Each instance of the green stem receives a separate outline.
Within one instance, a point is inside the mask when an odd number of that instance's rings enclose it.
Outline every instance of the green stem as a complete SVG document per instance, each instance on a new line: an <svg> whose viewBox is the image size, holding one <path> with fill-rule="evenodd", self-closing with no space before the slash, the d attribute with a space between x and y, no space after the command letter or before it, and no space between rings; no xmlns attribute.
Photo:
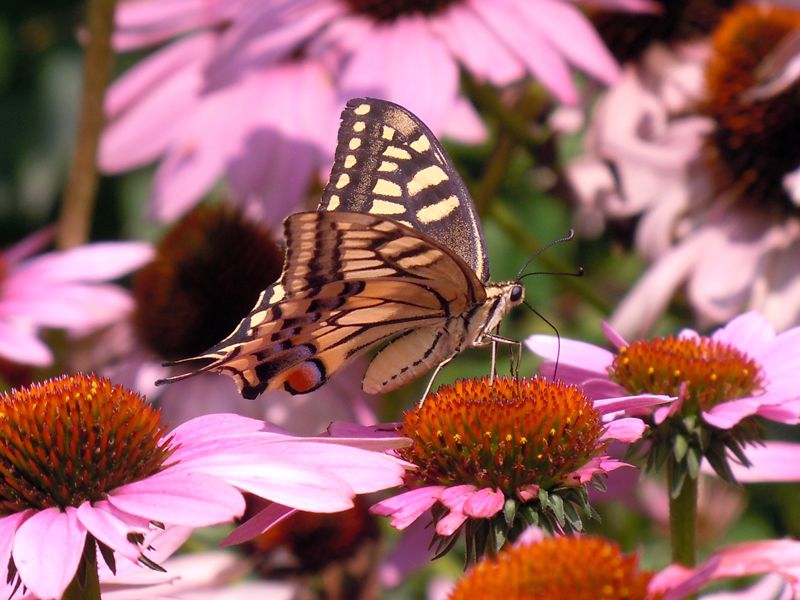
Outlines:
<svg viewBox="0 0 800 600"><path fill-rule="evenodd" d="M88 240L98 181L96 163L98 140L104 124L103 109L103 98L112 73L113 55L111 45L111 35L113 31L115 0L88 0L87 28L88 42L86 46L83 69L83 85L74 152L58 223L57 244L62 249L82 244Z"/></svg>
<svg viewBox="0 0 800 600"><path fill-rule="evenodd" d="M696 566L696 540L698 480L687 475L684 479L679 493L674 499L670 493L669 506L670 532L673 562L688 567ZM667 462L668 489L673 489L673 479L676 475L676 469L672 456Z"/></svg>
<svg viewBox="0 0 800 600"><path fill-rule="evenodd" d="M491 203L488 213L497 224L503 229L507 236L528 253L532 254L541 249L543 244L531 235L529 231L511 211L507 206L499 202ZM604 315L610 314L612 308L611 304L599 294L593 288L584 278L576 277L564 277L563 282ZM543 270L562 273L574 272L576 266L562 262L552 253L543 253L537 257L537 262L544 266Z"/></svg>
<svg viewBox="0 0 800 600"><path fill-rule="evenodd" d="M96 544L95 540L91 535L87 535L83 553L77 570L75 576L65 591L62 600L99 600L101 599L97 559Z"/></svg>

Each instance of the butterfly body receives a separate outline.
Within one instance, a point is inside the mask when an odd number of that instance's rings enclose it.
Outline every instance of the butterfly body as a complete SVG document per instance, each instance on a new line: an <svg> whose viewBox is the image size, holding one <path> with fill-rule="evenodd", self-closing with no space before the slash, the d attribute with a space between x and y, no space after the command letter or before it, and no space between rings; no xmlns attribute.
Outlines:
<svg viewBox="0 0 800 600"><path fill-rule="evenodd" d="M422 122L402 107L381 100L352 99L343 113L334 165L318 211L292 214L284 223L287 252L281 280L262 293L256 305L229 336L200 356L178 362L202 366L171 381L206 370L232 375L244 397L253 398L265 390L284 389L294 394L311 392L359 355L383 346L373 359L363 379L363 389L371 394L393 390L446 362L469 346L484 346L498 339L492 336L504 315L523 300L525 290L518 282L490 283L483 237L473 203L464 184L436 139Z"/></svg>

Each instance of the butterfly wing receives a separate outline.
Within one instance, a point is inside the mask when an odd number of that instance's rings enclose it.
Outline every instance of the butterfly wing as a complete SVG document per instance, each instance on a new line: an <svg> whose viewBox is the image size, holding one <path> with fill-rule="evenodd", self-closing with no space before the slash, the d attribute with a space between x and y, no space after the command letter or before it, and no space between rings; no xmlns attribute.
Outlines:
<svg viewBox="0 0 800 600"><path fill-rule="evenodd" d="M424 233L455 253L467 264L482 282L489 281L489 267L482 231L473 201L464 183L436 137L417 117L399 105L383 100L363 98L350 100L343 112L334 163L329 181L324 190L319 210L338 210L360 212L389 217Z"/></svg>
<svg viewBox="0 0 800 600"><path fill-rule="evenodd" d="M405 332L421 328L442 329L450 318L485 300L485 288L465 262L434 240L395 221L368 214L336 211L296 213L285 221L287 256L281 281L263 292L257 304L230 336L200 356L178 362L201 366L195 371L178 376L172 380L204 371L222 372L233 377L244 397L253 398L265 390L282 388L292 393L306 393L315 389L355 357Z"/></svg>

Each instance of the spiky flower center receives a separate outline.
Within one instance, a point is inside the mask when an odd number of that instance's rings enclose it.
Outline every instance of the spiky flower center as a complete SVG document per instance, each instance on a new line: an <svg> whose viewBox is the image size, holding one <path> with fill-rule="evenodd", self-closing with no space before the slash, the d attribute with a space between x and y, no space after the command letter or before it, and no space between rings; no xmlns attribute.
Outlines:
<svg viewBox="0 0 800 600"><path fill-rule="evenodd" d="M139 271L134 280L134 296L136 300L135 322L140 339L160 357L170 360L199 354L228 335L254 305L260 292L277 279L282 267L283 255L266 229L244 217L239 211L224 205L199 207L187 215L162 239L154 261Z"/></svg>
<svg viewBox="0 0 800 600"><path fill-rule="evenodd" d="M693 337L679 338L668 336L635 342L620 349L609 370L611 379L622 386L631 394L648 393L683 396L685 412L695 413L699 410L707 410L720 402L752 395L763 388L763 372L758 363L737 348L706 337Z"/></svg>
<svg viewBox="0 0 800 600"><path fill-rule="evenodd" d="M706 76L708 98L703 110L716 121L717 126L709 139L711 159L724 168L720 172L724 184L736 186L743 196L757 202L763 208L796 212L796 207L782 188L783 176L796 169L800 160L800 84L795 83L785 90L769 97L754 99L747 92L759 84L759 67L785 37L800 29L800 11L770 7L756 4L742 4L725 16L713 36L713 53L707 65Z"/></svg>
<svg viewBox="0 0 800 600"><path fill-rule="evenodd" d="M588 536L576 537L566 536L545 539L537 543L515 546L477 564L456 586L448 600L507 600L511 598L523 598L527 600L551 600L555 598L568 598L572 600L638 600L647 598L647 585L652 577L651 573L640 570L637 556L624 556L617 545L599 538Z"/></svg>
<svg viewBox="0 0 800 600"><path fill-rule="evenodd" d="M532 484L547 489L602 451L601 436L602 428L599 414L583 393L574 387L540 378L526 379L498 378L491 385L488 378L458 380L455 384L444 386L427 398L422 407L405 413L401 434L413 439L413 445L399 451L400 456L419 467L409 477L409 485L448 485L471 484L477 487L499 489L508 497L521 488Z"/></svg>
<svg viewBox="0 0 800 600"><path fill-rule="evenodd" d="M124 484L143 479L160 471L173 451L169 439L165 439L159 413L140 396L103 378L80 374L49 380L3 394L0 398L0 468L2 475L0 486L0 516L28 509L78 507L82 502L103 500L108 492Z"/></svg>
<svg viewBox="0 0 800 600"><path fill-rule="evenodd" d="M358 14L366 15L379 22L385 22L392 21L407 15L419 14L427 16L435 14L445 9L450 5L460 2L462 0L345 0L352 11Z"/></svg>

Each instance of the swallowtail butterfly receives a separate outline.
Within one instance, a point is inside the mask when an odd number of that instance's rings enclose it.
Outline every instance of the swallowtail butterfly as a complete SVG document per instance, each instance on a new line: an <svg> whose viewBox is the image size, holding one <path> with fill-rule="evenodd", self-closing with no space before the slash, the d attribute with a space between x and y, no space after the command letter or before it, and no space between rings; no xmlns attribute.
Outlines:
<svg viewBox="0 0 800 600"><path fill-rule="evenodd" d="M524 299L524 289L518 281L491 284L483 236L475 206L464 184L439 142L419 119L404 108L387 101L372 99L351 99L342 114L334 165L317 211L292 214L284 223L287 251L281 280L262 292L254 308L228 337L201 355L174 363L196 366L195 370L162 381L172 381L210 370L232 376L244 397L254 398L265 390L284 389L295 395L313 391L355 357L384 344L367 369L362 386L367 393L390 391L445 363L470 346L482 346L505 340L492 334L505 314Z"/></svg>

